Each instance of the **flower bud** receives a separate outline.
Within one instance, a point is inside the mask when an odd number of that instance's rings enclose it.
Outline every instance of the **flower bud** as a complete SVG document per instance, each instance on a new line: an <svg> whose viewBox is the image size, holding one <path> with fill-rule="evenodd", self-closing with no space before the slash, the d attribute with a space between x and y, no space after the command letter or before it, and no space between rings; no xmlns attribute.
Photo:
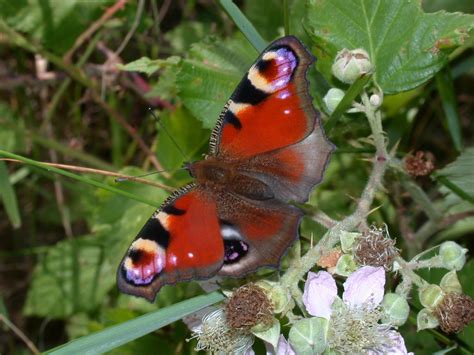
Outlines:
<svg viewBox="0 0 474 355"><path fill-rule="evenodd" d="M357 264L354 259L352 255L346 254L340 257L336 265L335 272L337 274L343 276L348 276L357 269Z"/></svg>
<svg viewBox="0 0 474 355"><path fill-rule="evenodd" d="M382 302L382 306L385 313L385 317L381 319L385 323L389 323L398 326L403 325L406 321L408 317L410 310L409 304L406 299L398 294L394 293L387 293L384 297Z"/></svg>
<svg viewBox="0 0 474 355"><path fill-rule="evenodd" d="M381 103L382 105L382 100L381 96L377 94L374 94L370 96L369 101L372 106L376 107L380 107Z"/></svg>
<svg viewBox="0 0 474 355"><path fill-rule="evenodd" d="M436 328L439 324L439 323L437 319L433 313L427 309L423 309L418 313L417 318L417 331L420 331L425 329L429 329Z"/></svg>
<svg viewBox="0 0 474 355"><path fill-rule="evenodd" d="M444 275L440 282L440 286L445 293L449 293L453 292L458 293L462 293L462 287L457 276L456 271L452 270Z"/></svg>
<svg viewBox="0 0 474 355"><path fill-rule="evenodd" d="M325 318L314 317L310 318L305 318L294 323L289 333L289 342L297 354L319 354L323 353L327 346L327 338L329 321Z"/></svg>
<svg viewBox="0 0 474 355"><path fill-rule="evenodd" d="M425 307L429 309L435 308L442 300L445 294L439 285L429 284L419 290L419 295L420 303Z"/></svg>
<svg viewBox="0 0 474 355"><path fill-rule="evenodd" d="M462 247L458 244L452 241L447 241L442 243L440 247L439 255L441 258L443 265L446 269L453 270L457 270L457 271L461 270L464 265L466 261L466 254L468 249Z"/></svg>
<svg viewBox="0 0 474 355"><path fill-rule="evenodd" d="M328 109L329 113L333 113L336 108L339 104L343 98L345 94L344 91L341 90L337 88L331 88L324 97L323 100L326 105Z"/></svg>
<svg viewBox="0 0 474 355"><path fill-rule="evenodd" d="M348 84L351 84L355 81L361 76L370 72L373 70L373 65L370 60L368 53L363 49L356 49L351 51L347 49L342 49L336 56L332 69L333 74L341 81Z"/></svg>

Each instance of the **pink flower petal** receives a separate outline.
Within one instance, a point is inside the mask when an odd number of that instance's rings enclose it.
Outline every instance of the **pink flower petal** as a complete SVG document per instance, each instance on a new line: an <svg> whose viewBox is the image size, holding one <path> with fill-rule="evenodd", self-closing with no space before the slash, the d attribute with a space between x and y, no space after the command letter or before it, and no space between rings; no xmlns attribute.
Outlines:
<svg viewBox="0 0 474 355"><path fill-rule="evenodd" d="M389 332L389 336L392 341L392 343L386 345L383 349L371 350L367 351L366 355L413 355L412 351L408 354L403 337L396 331L393 330Z"/></svg>
<svg viewBox="0 0 474 355"><path fill-rule="evenodd" d="M296 355L296 353L292 347L286 340L283 335L280 335L278 346L277 350L276 355Z"/></svg>
<svg viewBox="0 0 474 355"><path fill-rule="evenodd" d="M364 266L350 275L344 284L343 301L350 307L360 306L367 303L372 303L375 308L383 300L385 280L385 272L383 267Z"/></svg>
<svg viewBox="0 0 474 355"><path fill-rule="evenodd" d="M337 295L337 288L336 283L332 276L327 272L321 271L317 273L309 272L308 277L305 284L303 298L303 302L308 312L313 316L325 318L329 320L331 313L331 307Z"/></svg>

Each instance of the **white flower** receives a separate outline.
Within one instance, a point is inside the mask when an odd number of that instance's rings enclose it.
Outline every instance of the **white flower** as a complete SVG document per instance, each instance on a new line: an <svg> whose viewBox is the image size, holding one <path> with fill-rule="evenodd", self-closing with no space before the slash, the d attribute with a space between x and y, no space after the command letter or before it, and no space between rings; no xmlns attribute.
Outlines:
<svg viewBox="0 0 474 355"><path fill-rule="evenodd" d="M383 354L400 355L406 355L407 351L403 339L399 333L391 328L390 324L379 324L381 318L385 315L380 306L384 296L385 272L383 267L364 266L350 275L344 284L344 292L341 300L337 295L337 286L333 277L327 272L309 273L305 286L303 297L303 301L309 314L329 320L328 344L330 348L343 353Z"/></svg>

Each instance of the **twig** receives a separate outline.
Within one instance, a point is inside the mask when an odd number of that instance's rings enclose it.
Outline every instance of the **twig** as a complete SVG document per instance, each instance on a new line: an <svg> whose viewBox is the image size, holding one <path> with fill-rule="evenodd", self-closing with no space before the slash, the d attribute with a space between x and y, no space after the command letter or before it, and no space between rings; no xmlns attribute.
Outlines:
<svg viewBox="0 0 474 355"><path fill-rule="evenodd" d="M474 210L470 210L468 211L451 214L441 219L435 220L430 220L426 222L423 226L418 229L413 238L417 242L421 245L429 238L434 235L440 231L457 222L463 219L474 215Z"/></svg>
<svg viewBox="0 0 474 355"><path fill-rule="evenodd" d="M89 173L106 176L110 176L114 177L144 184L152 186L163 189L167 191L171 192L175 190L174 188L160 183L137 177L127 175L113 172L104 170L100 170L91 168L75 166L70 165L53 163L47 162L39 162L46 165L55 167L67 170L76 171L84 173ZM0 160L5 161L9 161L19 163L23 163L20 161L15 159L5 158L0 158Z"/></svg>
<svg viewBox="0 0 474 355"><path fill-rule="evenodd" d="M4 315L0 314L0 322L2 322L18 336L25 344L30 350L33 354L41 354L39 350L38 349L28 337L17 327L8 319L4 316Z"/></svg>
<svg viewBox="0 0 474 355"><path fill-rule="evenodd" d="M137 10L134 21L129 31L122 42L119 47L115 52L115 55L118 57L130 40L135 32L138 26L143 12L145 1L143 0L139 0L138 7L137 5Z"/></svg>
<svg viewBox="0 0 474 355"><path fill-rule="evenodd" d="M158 16L157 20L159 24L161 23L165 16L168 10L171 3L171 0L164 0L164 1L161 7L158 12Z"/></svg>
<svg viewBox="0 0 474 355"><path fill-rule="evenodd" d="M117 0L117 2L106 10L102 16L97 20L84 32L77 38L74 44L70 50L63 57L65 62L70 62L73 54L77 48L78 48L86 41L106 22L118 11L124 8L128 0Z"/></svg>
<svg viewBox="0 0 474 355"><path fill-rule="evenodd" d="M325 213L322 211L318 211L314 213L312 217L314 221L315 221L319 224L328 229L334 227L338 222L330 217Z"/></svg>

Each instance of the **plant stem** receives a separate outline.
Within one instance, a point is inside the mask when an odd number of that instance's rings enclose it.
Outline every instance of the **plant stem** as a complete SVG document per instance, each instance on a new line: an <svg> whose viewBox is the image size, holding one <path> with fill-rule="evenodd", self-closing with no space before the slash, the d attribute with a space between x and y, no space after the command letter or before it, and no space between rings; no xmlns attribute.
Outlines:
<svg viewBox="0 0 474 355"><path fill-rule="evenodd" d="M318 244L312 248L299 260L294 261L281 279L281 283L292 290L294 287L316 263L319 259L335 246L342 231L350 231L361 226L367 224L367 218L376 193L379 189L389 161L389 156L386 150L386 143L382 127L381 119L381 115L377 108L370 104L367 94L363 91L362 96L362 100L367 118L372 131L372 136L376 149L376 153L373 160L373 168L368 181L361 195L361 197L354 212L340 221L334 224L325 234Z"/></svg>

